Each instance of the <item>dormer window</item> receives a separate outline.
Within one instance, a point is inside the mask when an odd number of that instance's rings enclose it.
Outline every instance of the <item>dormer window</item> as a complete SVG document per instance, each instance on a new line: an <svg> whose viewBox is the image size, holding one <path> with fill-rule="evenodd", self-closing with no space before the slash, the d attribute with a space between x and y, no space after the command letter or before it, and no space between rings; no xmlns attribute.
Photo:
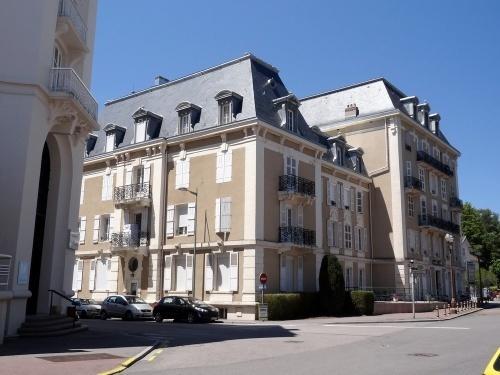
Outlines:
<svg viewBox="0 0 500 375"><path fill-rule="evenodd" d="M227 124L235 120L237 116L242 110L242 105L243 97L235 92L224 90L215 95L215 99L217 100L219 108L219 115L218 117L219 125Z"/></svg>
<svg viewBox="0 0 500 375"><path fill-rule="evenodd" d="M115 134L114 132L110 132L106 134L106 141L105 152L110 152L114 150L115 146Z"/></svg>
<svg viewBox="0 0 500 375"><path fill-rule="evenodd" d="M364 153L362 149L358 147L354 148L350 148L348 151L352 169L356 172L361 173L362 171L362 157L363 153Z"/></svg>
<svg viewBox="0 0 500 375"><path fill-rule="evenodd" d="M135 122L134 143L138 143L153 139L158 137L162 121L162 116L146 110L144 107L140 107L132 116Z"/></svg>
<svg viewBox="0 0 500 375"><path fill-rule="evenodd" d="M329 137L328 140L332 144L331 147L332 161L336 164L342 166L344 166L344 158L346 142L344 137L342 135L338 135L338 136Z"/></svg>
<svg viewBox="0 0 500 375"><path fill-rule="evenodd" d="M87 156L87 158L94 149L97 141L97 136L90 133L87 139L86 144L85 156Z"/></svg>
<svg viewBox="0 0 500 375"><path fill-rule="evenodd" d="M403 105L405 109L405 110L409 116L416 120L417 118L417 106L419 102L419 99L415 96L411 96L409 97L401 98L400 101Z"/></svg>
<svg viewBox="0 0 500 375"><path fill-rule="evenodd" d="M297 122L298 107L300 106L300 103L294 94L289 94L289 95L279 98L273 100L273 104L277 107L278 114L281 120L281 127L285 128L292 132L297 133L298 129Z"/></svg>
<svg viewBox="0 0 500 375"><path fill-rule="evenodd" d="M286 123L287 129L293 132L297 132L295 120L295 111L291 109L288 109L287 112L287 118Z"/></svg>
<svg viewBox="0 0 500 375"><path fill-rule="evenodd" d="M103 128L104 132L106 133L106 137L105 152L110 152L114 150L118 145L122 143L125 135L126 129L120 126L110 123Z"/></svg>
<svg viewBox="0 0 500 375"><path fill-rule="evenodd" d="M178 134L186 134L194 130L195 124L199 122L200 117L201 113L201 109L200 107L188 102L182 102L175 108L178 113L179 118L178 125Z"/></svg>
<svg viewBox="0 0 500 375"><path fill-rule="evenodd" d="M137 122L135 126L135 143L137 143L142 142L146 140L146 126L147 124L145 120L144 120Z"/></svg>
<svg viewBox="0 0 500 375"><path fill-rule="evenodd" d="M426 103L422 103L424 104L420 104L417 106L418 112L418 120L421 125L426 128L429 128L429 116L430 106Z"/></svg>

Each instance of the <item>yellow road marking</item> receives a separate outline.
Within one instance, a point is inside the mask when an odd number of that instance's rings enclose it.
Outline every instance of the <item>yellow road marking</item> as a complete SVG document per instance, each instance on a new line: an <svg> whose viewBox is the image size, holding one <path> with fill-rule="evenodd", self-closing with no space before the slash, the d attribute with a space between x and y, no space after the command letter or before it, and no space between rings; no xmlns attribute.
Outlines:
<svg viewBox="0 0 500 375"><path fill-rule="evenodd" d="M148 360L150 362L151 362L156 359L156 355L151 356Z"/></svg>
<svg viewBox="0 0 500 375"><path fill-rule="evenodd" d="M157 354L161 354L163 350L164 349L158 349L154 352Z"/></svg>

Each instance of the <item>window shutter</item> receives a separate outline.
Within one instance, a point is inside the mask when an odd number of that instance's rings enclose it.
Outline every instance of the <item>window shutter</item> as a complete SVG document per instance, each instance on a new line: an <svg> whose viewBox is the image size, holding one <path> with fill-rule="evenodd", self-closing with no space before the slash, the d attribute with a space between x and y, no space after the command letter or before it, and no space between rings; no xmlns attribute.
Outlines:
<svg viewBox="0 0 500 375"><path fill-rule="evenodd" d="M221 205L221 226L220 231L223 232L230 232L231 230L231 197L225 197L220 199Z"/></svg>
<svg viewBox="0 0 500 375"><path fill-rule="evenodd" d="M84 216L80 218L80 225L79 242L80 244L84 244L85 243L86 225L86 217Z"/></svg>
<svg viewBox="0 0 500 375"><path fill-rule="evenodd" d="M175 184L175 188L178 189L181 187L182 187L183 177L183 163L181 160L177 160L175 164L175 171L176 175Z"/></svg>
<svg viewBox="0 0 500 375"><path fill-rule="evenodd" d="M188 214L187 233L189 235L194 235L195 229L195 213L196 209L195 204L194 202L190 202L189 204L188 202Z"/></svg>
<svg viewBox="0 0 500 375"><path fill-rule="evenodd" d="M232 150L228 150L225 152L224 169L224 182L230 182L232 177Z"/></svg>
<svg viewBox="0 0 500 375"><path fill-rule="evenodd" d="M73 292L77 293L76 292L78 291L77 286L77 281L76 283L78 271L78 260L75 260L74 265L73 273L72 288Z"/></svg>
<svg viewBox="0 0 500 375"><path fill-rule="evenodd" d="M132 183L132 166L128 166L126 167L125 180L125 185L131 185Z"/></svg>
<svg viewBox="0 0 500 375"><path fill-rule="evenodd" d="M78 260L77 269L76 288L76 290L81 290L82 288L82 284L83 268L84 264L83 260Z"/></svg>
<svg viewBox="0 0 500 375"><path fill-rule="evenodd" d="M144 183L148 183L150 182L151 170L151 166L149 163L144 165Z"/></svg>
<svg viewBox="0 0 500 375"><path fill-rule="evenodd" d="M115 277L114 278L115 274L112 271L112 260L110 257L107 261L106 268L107 284L107 288L105 288L109 291L113 291L117 290L117 281Z"/></svg>
<svg viewBox="0 0 500 375"><path fill-rule="evenodd" d="M189 187L190 168L190 163L189 159L185 159L183 163L183 176L182 187L186 187L185 188Z"/></svg>
<svg viewBox="0 0 500 375"><path fill-rule="evenodd" d="M205 254L205 278L204 282L205 286L205 291L212 291L213 289L213 254L211 253L207 253L209 254Z"/></svg>
<svg viewBox="0 0 500 375"><path fill-rule="evenodd" d="M220 233L221 231L221 200L220 198L216 198L215 217L215 231L216 233Z"/></svg>
<svg viewBox="0 0 500 375"><path fill-rule="evenodd" d="M283 254L281 254L280 257L280 291L286 291L287 289L286 280L287 282L286 267L286 256Z"/></svg>
<svg viewBox="0 0 500 375"><path fill-rule="evenodd" d="M337 247L342 248L344 247L344 229L342 224L338 224L340 225L337 225Z"/></svg>
<svg viewBox="0 0 500 375"><path fill-rule="evenodd" d="M92 260L91 261L91 267L89 275L89 291L93 291L95 287L95 283L96 265L96 260L94 259Z"/></svg>
<svg viewBox="0 0 500 375"><path fill-rule="evenodd" d="M298 263L297 264L297 288L299 292L302 292L304 288L303 287L303 264L304 258L303 256L299 256L297 259Z"/></svg>
<svg viewBox="0 0 500 375"><path fill-rule="evenodd" d="M175 206L173 205L168 205L167 208L166 227L166 233L167 237L173 237L174 235L174 218Z"/></svg>
<svg viewBox="0 0 500 375"><path fill-rule="evenodd" d="M109 234L110 232L109 239L110 241L113 233L115 233L115 216L112 212L110 215Z"/></svg>
<svg viewBox="0 0 500 375"><path fill-rule="evenodd" d="M224 180L224 154L222 153L217 153L216 158L216 183L222 183Z"/></svg>
<svg viewBox="0 0 500 375"><path fill-rule="evenodd" d="M80 204L83 204L84 200L85 185L85 181L83 178L81 184L80 200Z"/></svg>
<svg viewBox="0 0 500 375"><path fill-rule="evenodd" d="M297 223L298 227L303 227L303 206L301 205L299 205L297 209L298 210L298 214L297 216L298 220Z"/></svg>
<svg viewBox="0 0 500 375"><path fill-rule="evenodd" d="M186 290L188 291L192 291L193 279L193 255L191 254L186 254Z"/></svg>
<svg viewBox="0 0 500 375"><path fill-rule="evenodd" d="M101 199L103 201L107 200L108 190L108 181L109 175L104 175L102 179Z"/></svg>
<svg viewBox="0 0 500 375"><path fill-rule="evenodd" d="M356 192L355 188L351 188L350 191L350 207L352 212L355 212L356 204L355 199L356 201Z"/></svg>
<svg viewBox="0 0 500 375"><path fill-rule="evenodd" d="M100 217L99 215L95 215L94 219L93 236L93 242L96 243L97 243L99 239L100 223Z"/></svg>
<svg viewBox="0 0 500 375"><path fill-rule="evenodd" d="M287 216L286 207L285 203L281 201L280 204L280 226L284 227L287 226Z"/></svg>
<svg viewBox="0 0 500 375"><path fill-rule="evenodd" d="M327 232L328 246L330 246L330 247L334 245L333 236L334 236L333 229L333 224L331 220L328 220L327 223Z"/></svg>
<svg viewBox="0 0 500 375"><path fill-rule="evenodd" d="M233 291L237 291L238 289L238 253L236 252L231 252L230 255L230 290Z"/></svg>
<svg viewBox="0 0 500 375"><path fill-rule="evenodd" d="M327 205L330 206L333 199L332 198L332 183L330 178L328 178L327 183L327 195L326 193L327 199Z"/></svg>
<svg viewBox="0 0 500 375"><path fill-rule="evenodd" d="M172 290L171 289L172 267L172 256L170 255L166 255L164 259L164 281L163 290L166 291Z"/></svg>

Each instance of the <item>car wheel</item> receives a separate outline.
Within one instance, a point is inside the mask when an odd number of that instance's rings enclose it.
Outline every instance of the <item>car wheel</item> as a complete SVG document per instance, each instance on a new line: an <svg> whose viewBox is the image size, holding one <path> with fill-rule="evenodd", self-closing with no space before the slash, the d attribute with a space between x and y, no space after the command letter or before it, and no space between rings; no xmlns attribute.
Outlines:
<svg viewBox="0 0 500 375"><path fill-rule="evenodd" d="M130 321L133 320L133 313L132 315L131 311L126 311L126 312L123 319L126 320Z"/></svg>
<svg viewBox="0 0 500 375"><path fill-rule="evenodd" d="M187 316L187 322L190 323L194 323L195 319L194 313L190 312L189 312Z"/></svg>
<svg viewBox="0 0 500 375"><path fill-rule="evenodd" d="M82 310L79 314L80 318L85 319L87 318L87 312L84 310Z"/></svg>
<svg viewBox="0 0 500 375"><path fill-rule="evenodd" d="M163 315L162 317L161 313L156 313L154 316L154 320L158 323L162 323L163 321Z"/></svg>
<svg viewBox="0 0 500 375"><path fill-rule="evenodd" d="M100 317L102 320L106 320L108 317L107 313L105 312L107 311L102 310L100 314Z"/></svg>

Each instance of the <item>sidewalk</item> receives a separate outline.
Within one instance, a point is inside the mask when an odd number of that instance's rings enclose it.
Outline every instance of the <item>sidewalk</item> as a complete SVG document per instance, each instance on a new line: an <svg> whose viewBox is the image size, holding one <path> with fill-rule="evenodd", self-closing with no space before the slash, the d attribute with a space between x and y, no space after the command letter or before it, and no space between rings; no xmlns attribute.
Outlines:
<svg viewBox="0 0 500 375"><path fill-rule="evenodd" d="M38 338L7 338L2 346L0 344L0 363L1 373L15 375L19 374L26 375L35 374L40 375L59 374L63 375L72 374L96 374L112 369L155 344L156 340L152 338L130 335L124 332L113 332L95 329L86 332L65 336Z"/></svg>

